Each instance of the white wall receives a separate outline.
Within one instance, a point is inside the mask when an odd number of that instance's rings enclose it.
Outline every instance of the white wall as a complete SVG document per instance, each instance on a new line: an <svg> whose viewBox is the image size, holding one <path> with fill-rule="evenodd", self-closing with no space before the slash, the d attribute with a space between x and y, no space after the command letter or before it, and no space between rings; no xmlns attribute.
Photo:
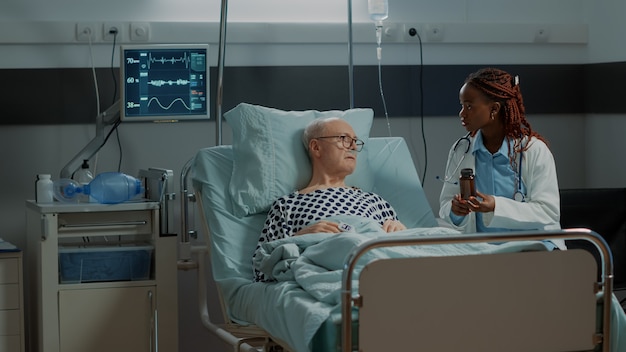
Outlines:
<svg viewBox="0 0 626 352"><path fill-rule="evenodd" d="M386 23L396 24L395 31L385 41L383 48L383 64L417 64L420 52L418 44L404 42L399 32L403 24L441 23L445 30L443 42L424 41L424 64L493 64L576 63L624 61L625 57L622 35L626 25L621 18L626 6L623 1L559 0L390 0L390 15ZM3 0L0 4L0 68L90 67L89 44L75 42L73 26L77 20L98 23L110 21L150 23L151 42L203 40L216 44L220 1L112 0L108 1L40 0ZM239 43L227 46L227 65L347 65L344 22L347 16L347 2L334 0L236 0L229 3L229 36ZM94 136L94 125L42 125L38 126L3 126L0 130L0 158L4 165L0 181L5 186L0 204L0 237L24 247L24 200L34 198L34 180L37 173L49 172L54 175ZM556 159L561 187L624 187L626 168L619 161L606 164L607 154L623 156L626 146L621 137L625 128L624 116L582 116L547 115L529 117L533 127L549 139ZM161 167L175 170L177 186L180 168L197 149L215 144L215 121L167 125L139 124L121 124L119 131L123 152L122 171L133 174L140 168ZM428 157L424 156L421 121L416 117L395 118L391 120L392 133L407 138L420 174L428 167L424 183L430 203L436 212L440 186L434 178L442 173L448 148L464 131L456 117L425 117L424 126ZM194 274L181 272L181 352L204 351L218 343L204 331L198 321L194 294L183 290L195 288ZM365 0L354 0L353 9L357 40L354 53L355 65L376 63L370 22L367 16ZM118 152L114 135L98 156L98 172L117 168ZM108 67L110 58L110 44L99 41L93 45L96 66ZM278 33L264 33L261 38L269 43L251 44L250 36L267 21ZM549 43L535 43L533 34L538 27L552 29ZM372 135L387 136L386 121L377 118ZM561 33L564 28L585 29L585 35ZM306 44L294 44L303 29L307 29ZM213 49L211 60L216 66L218 56ZM225 130L225 142L229 143L229 132ZM461 33L477 33L470 37ZM521 28L524 35L515 34ZM48 44L45 38L55 38Z"/></svg>
<svg viewBox="0 0 626 352"><path fill-rule="evenodd" d="M626 2L618 0L602 0L598 1L586 1L584 14L587 22L594 24L589 29L588 62L611 62L624 61L626 58L626 48L623 34L626 29L626 23L623 16L626 11Z"/></svg>
<svg viewBox="0 0 626 352"><path fill-rule="evenodd" d="M417 63L419 48L417 41L406 36L405 26L413 26L420 30L425 47L424 64L491 63L580 63L586 61L587 24L582 0L482 1L459 0L427 1L390 0L390 11L384 38L385 64ZM150 34L145 38L147 42L208 42L215 45L219 38L220 1L111 1L25 0L4 0L0 6L0 44L9 45L0 62L0 67L90 67L88 42L77 42L75 24L91 24L95 29L93 50L97 66L108 67L110 59L110 42L102 41L102 26L107 23L119 23L122 28L119 39L123 43L133 42L130 35L130 24L145 24ZM347 63L347 1L327 0L314 1L296 0L230 1L228 8L228 65L293 65L312 64L323 65ZM355 65L376 63L374 27L368 16L366 0L352 0L352 9L354 28L353 40L358 44L354 52ZM439 41L429 40L428 27L436 24L443 34ZM546 31L545 43L535 43L538 30ZM212 53L213 62L217 63L217 50Z"/></svg>
<svg viewBox="0 0 626 352"><path fill-rule="evenodd" d="M623 187L626 182L626 168L621 157L612 158L612 156L626 154L626 147L623 142L623 134L626 129L626 120L624 115L613 115L589 114L585 120L584 135L585 155L584 153L586 181L585 185L589 187ZM623 35L626 31L626 22L622 16L626 11L626 2L618 0L604 0L600 1L588 1L584 4L586 8L584 12L588 22L593 24L589 29L588 62L622 62L626 60L626 42Z"/></svg>

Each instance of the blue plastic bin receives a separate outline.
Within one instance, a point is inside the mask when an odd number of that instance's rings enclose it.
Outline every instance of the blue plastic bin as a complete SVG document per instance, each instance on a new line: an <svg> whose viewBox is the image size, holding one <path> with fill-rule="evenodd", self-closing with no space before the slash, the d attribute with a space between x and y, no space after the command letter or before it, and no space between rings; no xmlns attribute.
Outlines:
<svg viewBox="0 0 626 352"><path fill-rule="evenodd" d="M72 283L78 283L112 281L146 280L150 278L151 264L153 245L136 245L108 246L59 246L59 280L61 284Z"/></svg>

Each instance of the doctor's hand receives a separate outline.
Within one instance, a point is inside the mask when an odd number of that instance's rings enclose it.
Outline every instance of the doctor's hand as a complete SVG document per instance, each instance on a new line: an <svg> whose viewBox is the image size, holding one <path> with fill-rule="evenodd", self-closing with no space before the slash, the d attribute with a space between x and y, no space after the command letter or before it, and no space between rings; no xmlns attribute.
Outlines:
<svg viewBox="0 0 626 352"><path fill-rule="evenodd" d="M484 213L489 212L493 212L495 209L495 197L491 195L484 194L477 191L477 197L471 197L468 201L471 211Z"/></svg>
<svg viewBox="0 0 626 352"><path fill-rule="evenodd" d="M455 195L451 202L452 202L451 210L455 215L460 216L465 216L472 212L493 212L495 209L495 197L476 191L477 197L471 196L469 199L465 200L461 198L460 194Z"/></svg>

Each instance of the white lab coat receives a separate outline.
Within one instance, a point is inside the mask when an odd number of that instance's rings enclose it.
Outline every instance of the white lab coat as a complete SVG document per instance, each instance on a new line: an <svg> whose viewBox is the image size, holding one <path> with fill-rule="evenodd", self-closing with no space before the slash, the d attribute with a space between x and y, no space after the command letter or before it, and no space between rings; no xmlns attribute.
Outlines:
<svg viewBox="0 0 626 352"><path fill-rule="evenodd" d="M495 212L483 213L483 220L486 227L505 228L513 230L560 230L560 200L558 183L554 159L552 154L544 142L533 137L530 142L527 150L523 152L521 177L526 189L525 203L501 196L495 196ZM462 143L454 151L454 145L450 148L446 169L446 179L451 182L444 182L440 197L440 208L439 215L449 226L465 233L476 233L476 217L474 212L467 215L458 226L453 224L450 217L451 207L451 201L455 194L459 193L459 185L452 183L458 181L461 169L466 168L475 169L475 158L472 153L475 137L469 137L471 144L466 154L467 144ZM561 249L567 249L563 240L551 241Z"/></svg>

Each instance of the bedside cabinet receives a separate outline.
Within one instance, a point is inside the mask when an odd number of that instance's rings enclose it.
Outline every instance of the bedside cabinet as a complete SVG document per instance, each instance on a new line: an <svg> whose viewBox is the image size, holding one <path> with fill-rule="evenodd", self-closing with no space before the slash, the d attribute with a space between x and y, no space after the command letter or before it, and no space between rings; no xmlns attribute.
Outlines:
<svg viewBox="0 0 626 352"><path fill-rule="evenodd" d="M89 203L66 204L60 203L44 205L26 201L27 236L26 257L29 346L31 352L177 352L178 346L177 237L159 232L159 202L131 202L113 205Z"/></svg>
<svg viewBox="0 0 626 352"><path fill-rule="evenodd" d="M24 306L22 276L22 251L17 252L0 252L0 351L13 352L25 352L24 326Z"/></svg>

